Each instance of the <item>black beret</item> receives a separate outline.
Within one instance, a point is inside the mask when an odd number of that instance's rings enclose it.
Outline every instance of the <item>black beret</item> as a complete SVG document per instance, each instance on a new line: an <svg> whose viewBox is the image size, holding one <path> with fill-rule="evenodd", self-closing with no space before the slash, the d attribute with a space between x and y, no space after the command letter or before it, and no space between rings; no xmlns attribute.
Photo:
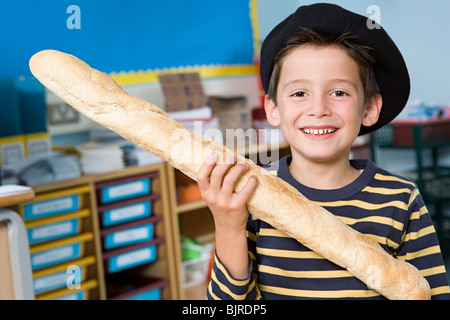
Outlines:
<svg viewBox="0 0 450 320"><path fill-rule="evenodd" d="M407 103L410 91L410 80L407 68L401 53L386 31L380 26L366 17L352 12L333 4L320 3L306 6L302 6L273 29L266 38L261 46L260 63L260 72L262 84L265 91L267 93L270 79L274 65L275 58L288 39L299 32L301 28L307 28L319 33L338 36L345 32L349 32L356 37L355 43L370 47L374 50L371 53L375 59L373 69L383 100L383 104L378 122L369 127L361 126L360 135L371 132L391 122L402 110Z"/></svg>

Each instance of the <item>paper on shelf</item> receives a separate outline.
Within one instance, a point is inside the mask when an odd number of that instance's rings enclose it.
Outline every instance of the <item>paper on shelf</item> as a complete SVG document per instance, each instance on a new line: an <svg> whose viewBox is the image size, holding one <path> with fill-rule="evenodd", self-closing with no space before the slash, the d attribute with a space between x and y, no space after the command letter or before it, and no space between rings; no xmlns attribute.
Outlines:
<svg viewBox="0 0 450 320"><path fill-rule="evenodd" d="M0 197L6 197L25 193L32 192L32 188L27 186L13 185L3 185L5 186L0 186Z"/></svg>

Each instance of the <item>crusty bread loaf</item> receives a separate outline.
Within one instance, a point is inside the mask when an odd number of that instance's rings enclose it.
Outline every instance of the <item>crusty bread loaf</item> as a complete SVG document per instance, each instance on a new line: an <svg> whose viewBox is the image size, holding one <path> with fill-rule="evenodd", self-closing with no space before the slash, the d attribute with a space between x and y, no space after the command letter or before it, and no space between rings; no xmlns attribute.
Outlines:
<svg viewBox="0 0 450 320"><path fill-rule="evenodd" d="M76 57L58 51L47 50L36 53L30 60L30 70L46 87L83 114L166 161L190 177L196 179L197 173L207 156L214 150L221 159L234 152L220 144L186 129L157 107L143 100L129 95L108 76L90 67ZM241 190L250 176L255 174L258 178L257 188L247 203L248 209L255 217L265 221L341 267L345 268L356 277L381 294L390 299L429 299L431 294L429 284L415 267L408 263L397 260L390 255L374 240L356 231L343 223L331 213L308 200L294 188L276 176L271 175L248 159L238 155L238 162L247 162L251 169L237 182L236 191Z"/></svg>

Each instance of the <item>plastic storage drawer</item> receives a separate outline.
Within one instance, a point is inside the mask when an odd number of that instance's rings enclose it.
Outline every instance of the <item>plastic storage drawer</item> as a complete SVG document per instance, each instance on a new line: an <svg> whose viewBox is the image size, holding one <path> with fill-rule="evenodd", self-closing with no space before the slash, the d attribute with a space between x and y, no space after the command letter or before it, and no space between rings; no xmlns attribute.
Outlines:
<svg viewBox="0 0 450 320"><path fill-rule="evenodd" d="M151 194L151 195L134 198L110 204L98 206L98 210L100 217L100 223L102 227L108 227L141 219L150 217L152 215L154 207L154 202L160 198L160 194Z"/></svg>
<svg viewBox="0 0 450 320"><path fill-rule="evenodd" d="M152 172L152 173L141 175L120 179L112 180L96 184L97 197L99 204L105 204L113 202L131 198L150 194L152 191L151 184L152 186L152 180L158 176L158 172Z"/></svg>
<svg viewBox="0 0 450 320"><path fill-rule="evenodd" d="M161 290L168 285L168 280L140 276L129 274L116 274L120 277L114 277L108 279L107 289L110 294L109 300L161 300L162 296Z"/></svg>
<svg viewBox="0 0 450 320"><path fill-rule="evenodd" d="M41 218L77 211L81 209L83 205L83 194L90 192L90 186L83 186L54 192L41 194L37 195L32 203L21 205L19 210L25 221L28 220Z"/></svg>
<svg viewBox="0 0 450 320"><path fill-rule="evenodd" d="M85 249L85 242L93 240L93 233L85 233L80 235L37 245L30 247L30 251L31 265L33 270L51 266L68 261L83 257Z"/></svg>
<svg viewBox="0 0 450 320"><path fill-rule="evenodd" d="M80 259L56 266L34 272L33 277L34 290L36 294L41 294L45 292L62 288L66 288L72 289L77 286L86 281L87 275L87 268L95 263L95 257L90 256Z"/></svg>
<svg viewBox="0 0 450 320"><path fill-rule="evenodd" d="M151 241L154 236L154 224L163 219L158 216L154 216L149 218L113 227L106 228L101 230L101 234L103 249L107 250L143 242Z"/></svg>
<svg viewBox="0 0 450 320"><path fill-rule="evenodd" d="M64 288L44 293L36 296L36 300L89 300L91 294L93 290L98 290L98 281L95 279L90 279L85 282L82 282L79 289L75 288L74 289Z"/></svg>
<svg viewBox="0 0 450 320"><path fill-rule="evenodd" d="M84 218L90 215L90 210L84 209L78 212L66 214L52 217L29 221L26 224L29 243L33 245L34 244L72 236L79 234L82 229L83 223L83 218Z"/></svg>
<svg viewBox="0 0 450 320"><path fill-rule="evenodd" d="M161 238L156 238L151 241L135 245L123 247L118 249L113 250L103 253L103 257L105 268L105 273L113 273L131 268L137 266L155 261L157 258L157 244L161 243L164 240Z"/></svg>

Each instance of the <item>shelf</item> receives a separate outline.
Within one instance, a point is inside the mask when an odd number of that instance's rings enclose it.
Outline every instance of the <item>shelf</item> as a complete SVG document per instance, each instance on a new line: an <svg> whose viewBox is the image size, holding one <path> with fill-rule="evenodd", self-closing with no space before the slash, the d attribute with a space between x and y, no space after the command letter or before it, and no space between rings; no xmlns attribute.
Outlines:
<svg viewBox="0 0 450 320"><path fill-rule="evenodd" d="M187 300L207 300L206 293L207 288L209 284L209 282L205 282L200 284L193 286L189 288L184 288L185 293L185 297L183 297Z"/></svg>
<svg viewBox="0 0 450 320"><path fill-rule="evenodd" d="M0 206L1 208L23 203L29 202L33 200L35 196L34 192L31 188L29 189L26 188L21 186L16 186L18 190L14 191L14 189L11 194L6 195L5 196L3 192L8 192L8 189L14 188L15 186L6 186L2 186L0 191Z"/></svg>
<svg viewBox="0 0 450 320"><path fill-rule="evenodd" d="M152 164L144 166L133 166L127 167L122 170L103 174L96 174L84 175L74 179L67 180L32 186L32 189L36 192L34 193L39 193L56 190L83 184L88 184L93 181L98 182L110 180L146 173L150 171L155 170L160 165L165 163L161 162L160 163Z"/></svg>
<svg viewBox="0 0 450 320"><path fill-rule="evenodd" d="M86 254L95 257L95 263L90 267L87 282L92 279L96 284L95 288L89 288L90 294L81 298L86 299L104 300L109 298L106 288L104 264L101 238L100 211L97 201L96 185L114 180L126 181L131 177L135 178L153 172L158 172L158 175L153 177L151 184L152 193L159 196L152 199L152 216L162 221L154 225L155 236L164 238L164 242L158 243L156 260L150 263L134 267L133 270L147 277L163 279L166 283L161 289L161 299L179 299L182 294L181 279L179 268L180 263L179 252L179 234L175 208L172 204L171 186L168 167L171 167L165 162L159 162L151 165L127 167L120 171L100 174L85 175L75 179L33 186L32 187L37 199L45 195L60 193L64 190L84 188L82 199L83 207L80 209L91 212L84 218L82 232L89 232L93 235L93 239L89 240ZM54 298L58 292L51 291L40 298ZM45 221L50 224L50 218ZM136 196L136 199L142 199Z"/></svg>
<svg viewBox="0 0 450 320"><path fill-rule="evenodd" d="M271 145L252 145L247 147L244 151L242 150L238 153L245 156L249 156L251 155L269 151L286 149L290 146L285 140L279 143L275 143ZM179 204L175 207L178 214L186 213L192 211L202 209L208 207L204 200L198 200L196 201Z"/></svg>
<svg viewBox="0 0 450 320"><path fill-rule="evenodd" d="M177 207L177 211L180 215L180 213L185 213L191 211L200 209L205 208L207 207L206 202L203 200L197 200L199 201L190 202L183 204L178 205Z"/></svg>

